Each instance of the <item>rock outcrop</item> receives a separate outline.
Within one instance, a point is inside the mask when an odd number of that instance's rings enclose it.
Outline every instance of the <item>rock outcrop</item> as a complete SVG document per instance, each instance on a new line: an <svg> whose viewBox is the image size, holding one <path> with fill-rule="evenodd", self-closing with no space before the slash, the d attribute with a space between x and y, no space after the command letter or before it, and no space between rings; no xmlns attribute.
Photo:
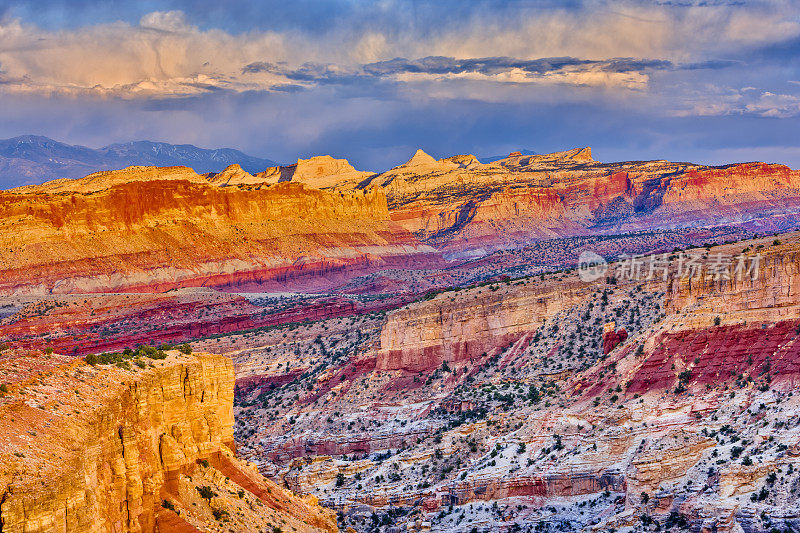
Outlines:
<svg viewBox="0 0 800 533"><path fill-rule="evenodd" d="M310 187L322 189L333 188L352 190L363 180L374 173L356 170L346 159L336 159L329 155L311 157L307 159L298 159L296 164L269 168L262 172L256 174L255 180L268 184L276 183L282 181L288 181L305 184Z"/></svg>
<svg viewBox="0 0 800 533"><path fill-rule="evenodd" d="M227 357L205 354L188 356L173 352L164 360L141 359L134 365L92 367L79 360L40 353L14 354L0 360L2 431L0 438L0 523L3 532L15 533L112 531L131 532L215 530L216 518L226 517L238 531L253 530L283 521L300 531L337 531L334 517L311 500L303 500L263 478L233 455L233 366Z"/></svg>
<svg viewBox="0 0 800 533"><path fill-rule="evenodd" d="M299 278L306 288L336 282L336 276L349 268L342 278L385 265L407 266L437 258L434 249L419 244L412 235L389 219L384 192L378 189L348 193L310 189L299 183L280 183L260 189L241 187L215 187L189 169L156 169L150 168L97 174L81 179L0 193L0 292L44 293L157 290L186 286L249 287L269 285L284 286Z"/></svg>
<svg viewBox="0 0 800 533"><path fill-rule="evenodd" d="M578 303L594 288L590 285L576 281L568 286L510 285L502 283L465 290L444 292L431 299L418 302L389 313L381 332L376 366L378 370L395 370L422 371L435 369L444 363L474 362L536 330L547 318Z"/></svg>
<svg viewBox="0 0 800 533"><path fill-rule="evenodd" d="M227 167L222 171L218 173L210 173L205 176L209 182L217 186L225 187L225 186L262 184L264 182L242 169L241 165L235 164Z"/></svg>
<svg viewBox="0 0 800 533"><path fill-rule="evenodd" d="M527 155L516 153L488 164L481 164L469 156L457 156L437 161L420 151L409 162L363 181L360 187L379 185L386 188L392 218L423 240L457 257L467 252L482 254L492 250L517 246L535 240L558 237L725 224L780 230L796 227L799 222L794 215L800 203L800 173L784 166L755 163L714 167L664 161L601 163L593 159L589 147L549 154Z"/></svg>

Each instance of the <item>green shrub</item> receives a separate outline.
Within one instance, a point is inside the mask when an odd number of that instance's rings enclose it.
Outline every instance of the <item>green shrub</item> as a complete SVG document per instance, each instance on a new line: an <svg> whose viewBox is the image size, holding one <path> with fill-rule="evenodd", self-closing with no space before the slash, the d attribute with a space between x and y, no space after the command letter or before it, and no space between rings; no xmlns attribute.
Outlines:
<svg viewBox="0 0 800 533"><path fill-rule="evenodd" d="M134 359L139 359L145 357L152 359L165 359L167 355L164 351L152 346L144 345L139 345L135 350L127 348L121 352L107 352L100 354L89 354L83 359L86 363L94 366L99 364L104 365L116 364L124 368L130 367L129 360ZM144 369L144 362L140 365L137 360L137 365ZM118 363L125 363L123 366Z"/></svg>
<svg viewBox="0 0 800 533"><path fill-rule="evenodd" d="M212 487L206 486L198 487L196 489L200 495L204 499L209 500L213 497L217 496L217 493L213 491Z"/></svg>

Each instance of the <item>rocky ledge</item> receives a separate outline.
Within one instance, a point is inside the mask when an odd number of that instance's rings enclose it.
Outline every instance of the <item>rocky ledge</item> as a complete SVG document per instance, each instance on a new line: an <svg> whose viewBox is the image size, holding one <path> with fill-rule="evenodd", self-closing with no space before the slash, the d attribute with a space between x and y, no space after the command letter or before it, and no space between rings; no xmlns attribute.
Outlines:
<svg viewBox="0 0 800 533"><path fill-rule="evenodd" d="M235 457L233 450L233 365L227 357L209 354L184 355L176 351L156 355L164 359L134 358L111 365L90 366L82 360L38 352L7 352L0 356L0 531L14 533L114 531L118 532L165 531L254 531L282 525L294 531L337 531L335 518L312 498L303 499L261 477L253 467Z"/></svg>

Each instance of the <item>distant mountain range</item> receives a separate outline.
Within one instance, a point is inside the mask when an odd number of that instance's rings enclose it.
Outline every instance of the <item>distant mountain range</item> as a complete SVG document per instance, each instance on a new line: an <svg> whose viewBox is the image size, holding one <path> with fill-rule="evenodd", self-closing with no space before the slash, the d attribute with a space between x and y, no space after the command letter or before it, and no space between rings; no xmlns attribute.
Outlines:
<svg viewBox="0 0 800 533"><path fill-rule="evenodd" d="M161 142L139 141L110 145L97 149L62 143L43 136L26 135L0 141L0 190L28 184L36 184L53 179L81 177L96 171L121 169L132 165L165 166L187 165L198 172L218 172L236 162L246 171L254 173L276 165L275 161L251 156L237 150L228 148L214 149L203 149L189 144L175 145Z"/></svg>
<svg viewBox="0 0 800 533"><path fill-rule="evenodd" d="M246 171L252 174L279 165L270 159L254 157L232 148L204 149L188 144L177 145L162 142L140 141L112 144L98 149L63 143L43 136L24 135L0 141L0 190L26 185L37 184L57 178L78 178L100 170L118 170L132 165L153 166L175 166L184 165L192 168L198 173L219 172L232 164L238 164ZM508 155L478 158L481 163L489 163L508 157ZM538 155L532 150L520 150L521 155Z"/></svg>

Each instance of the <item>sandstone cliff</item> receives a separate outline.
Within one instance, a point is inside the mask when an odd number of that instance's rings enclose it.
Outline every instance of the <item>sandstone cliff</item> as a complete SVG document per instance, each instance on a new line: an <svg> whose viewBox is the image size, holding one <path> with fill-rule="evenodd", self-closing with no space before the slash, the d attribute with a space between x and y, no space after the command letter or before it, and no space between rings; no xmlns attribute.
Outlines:
<svg viewBox="0 0 800 533"><path fill-rule="evenodd" d="M420 150L409 162L365 180L358 187L382 186L387 189L391 217L423 240L455 256L471 250L480 252L513 246L544 238L671 228L712 226L727 224L783 230L798 226L793 214L800 203L800 173L784 166L753 163L715 167L664 161L604 163L593 160L589 147L542 155L522 155L518 153L488 164L481 164L472 156L457 156L437 161Z"/></svg>
<svg viewBox="0 0 800 533"><path fill-rule="evenodd" d="M403 370L418 371L435 369L444 363L474 362L499 348L504 347L539 328L546 319L582 301L594 286L575 280L562 285L526 283L510 285L503 283L464 290L444 292L431 299L415 303L389 313L381 332L376 366L378 370Z"/></svg>
<svg viewBox="0 0 800 533"><path fill-rule="evenodd" d="M115 531L120 532L254 530L284 521L299 531L336 531L335 519L311 500L302 500L264 479L230 452L233 447L233 367L228 358L209 354L186 356L174 352L164 360L142 360L142 367L129 364L128 369L104 366L91 367L79 360L33 352L3 357L0 361L0 377L4 392L0 393L0 527L4 533L75 532Z"/></svg>
<svg viewBox="0 0 800 533"><path fill-rule="evenodd" d="M272 283L277 287L306 277L305 287L329 283L347 267L356 272L387 264L407 265L436 259L433 249L420 245L410 233L389 220L384 191L328 192L289 182L258 189L243 187L214 187L202 177L187 179L184 171L150 169L110 173L52 185L0 192L0 292L58 293L165 289L198 285L250 287Z"/></svg>

